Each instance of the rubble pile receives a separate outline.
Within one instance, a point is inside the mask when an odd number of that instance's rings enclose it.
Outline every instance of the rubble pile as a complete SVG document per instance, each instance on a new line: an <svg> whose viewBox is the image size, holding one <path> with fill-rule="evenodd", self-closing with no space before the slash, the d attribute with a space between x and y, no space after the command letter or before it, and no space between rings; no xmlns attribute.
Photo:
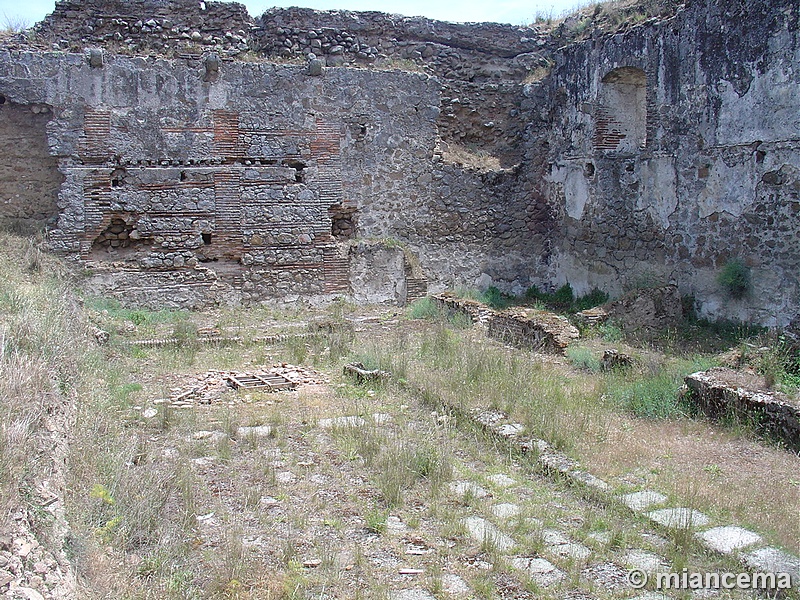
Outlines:
<svg viewBox="0 0 800 600"><path fill-rule="evenodd" d="M276 363L270 367L266 367L247 372L238 371L210 370L204 373L187 375L171 387L169 397L156 402L157 404L166 402L175 407L188 407L198 404L210 404L221 400L224 394L232 390L231 379L240 379L253 376L265 378L277 377L283 377L295 386L323 384L328 382L322 374L312 369L296 366L286 363Z"/></svg>

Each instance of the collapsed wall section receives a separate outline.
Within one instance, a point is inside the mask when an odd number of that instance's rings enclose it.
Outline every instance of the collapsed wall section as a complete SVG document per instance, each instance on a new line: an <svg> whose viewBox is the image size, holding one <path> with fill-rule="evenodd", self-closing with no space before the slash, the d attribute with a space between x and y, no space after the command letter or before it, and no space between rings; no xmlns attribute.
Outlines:
<svg viewBox="0 0 800 600"><path fill-rule="evenodd" d="M561 229L557 255L558 284L568 280L579 293L596 286L614 294L641 285L676 283L684 295L695 296L701 315L777 325L786 325L800 308L800 281L797 268L800 251L800 119L796 110L800 97L800 87L793 69L800 61L798 31L800 8L790 3L699 0L668 20L590 42L576 43L557 53L555 70L547 83L551 98L559 98L547 141L551 149L545 191L560 214ZM752 290L738 298L717 281L721 269L738 259L750 270Z"/></svg>

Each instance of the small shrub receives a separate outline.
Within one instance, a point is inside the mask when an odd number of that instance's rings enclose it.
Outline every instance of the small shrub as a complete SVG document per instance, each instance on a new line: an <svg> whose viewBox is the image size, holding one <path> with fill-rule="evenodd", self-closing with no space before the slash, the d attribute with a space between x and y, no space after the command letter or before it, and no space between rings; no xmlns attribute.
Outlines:
<svg viewBox="0 0 800 600"><path fill-rule="evenodd" d="M599 359L587 348L575 347L568 347L566 351L566 355L568 359L574 366L594 373L599 372L601 367Z"/></svg>
<svg viewBox="0 0 800 600"><path fill-rule="evenodd" d="M481 295L481 301L483 302L492 308L499 310L507 308L515 303L513 297L500 291L497 287L491 286Z"/></svg>
<svg viewBox="0 0 800 600"><path fill-rule="evenodd" d="M423 319L427 320L439 318L441 315L441 311L432 299L428 297L414 301L409 308L409 315L411 319Z"/></svg>
<svg viewBox="0 0 800 600"><path fill-rule="evenodd" d="M738 299L745 297L750 291L751 287L750 270L740 259L731 259L722 268L717 277L718 284L732 297Z"/></svg>
<svg viewBox="0 0 800 600"><path fill-rule="evenodd" d="M369 532L381 535L387 532L387 520L389 514L387 510L381 509L376 507L366 513L365 518L366 524L366 528Z"/></svg>
<svg viewBox="0 0 800 600"><path fill-rule="evenodd" d="M617 326L612 323L602 323L597 327L597 331L603 341L614 343L622 341L624 337L622 330Z"/></svg>
<svg viewBox="0 0 800 600"><path fill-rule="evenodd" d="M589 309L606 303L609 299L609 295L598 288L593 288L589 293L577 298L576 299L573 306L576 313L577 312Z"/></svg>
<svg viewBox="0 0 800 600"><path fill-rule="evenodd" d="M616 390L615 395L623 408L640 417L654 419L672 418L686 414L678 392L678 384L673 377L665 374L660 374L653 377L638 380L623 386Z"/></svg>
<svg viewBox="0 0 800 600"><path fill-rule="evenodd" d="M198 327L194 322L187 320L176 322L173 328L173 337L178 341L179 345L193 345L197 343L198 333Z"/></svg>
<svg viewBox="0 0 800 600"><path fill-rule="evenodd" d="M543 292L535 286L530 287L525 293L524 297L528 302L539 303L552 310L573 313L600 305L608 301L609 297L607 293L595 288L585 295L576 298L573 289L568 282L552 293Z"/></svg>

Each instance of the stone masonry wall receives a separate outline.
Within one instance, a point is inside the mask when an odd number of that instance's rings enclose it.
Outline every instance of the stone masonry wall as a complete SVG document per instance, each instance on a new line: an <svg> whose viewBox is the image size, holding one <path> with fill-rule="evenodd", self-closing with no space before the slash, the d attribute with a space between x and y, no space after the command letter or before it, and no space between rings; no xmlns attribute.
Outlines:
<svg viewBox="0 0 800 600"><path fill-rule="evenodd" d="M569 280L579 293L596 286L615 293L643 283L676 283L683 294L695 295L702 315L753 321L770 325L786 325L797 312L800 301L798 258L800 251L800 120L796 107L800 101L800 82L798 78L800 9L794 2L697 0L668 20L590 42L574 44L557 53L554 73L547 83L552 98L561 97L549 137L551 166L547 187L551 200L560 207L561 235L557 269L560 281ZM753 291L743 299L732 298L716 282L720 269L731 259L741 259L751 270Z"/></svg>
<svg viewBox="0 0 800 600"><path fill-rule="evenodd" d="M96 285L125 299L145 300L149 292L179 290L180 304L196 306L225 299L244 302L350 293L346 250L332 234L331 207L355 205L353 199L364 196L362 165L342 161L352 143L395 175L393 185L405 193L416 185L409 178L416 164L430 164L435 143L434 110L438 90L425 75L334 70L318 78L308 77L304 68L250 63L226 63L210 77L205 63L107 56L102 66L92 67L88 57L72 53L0 53L0 87L9 101L46 103L54 114L48 127L50 145L65 179L59 198L60 219L49 235L54 249L79 258L98 271ZM363 140L352 139L348 125L354 112L370 123Z"/></svg>
<svg viewBox="0 0 800 600"><path fill-rule="evenodd" d="M63 178L58 170L56 159L49 154L46 126L51 117L50 108L43 104L18 104L10 102L5 96L0 95L0 204L0 220L3 224L23 230L36 229L47 223L53 223L58 216L57 197Z"/></svg>
<svg viewBox="0 0 800 600"><path fill-rule="evenodd" d="M578 294L598 286L615 296L634 286L676 284L681 294L694 296L701 314L781 326L796 318L800 297L797 263L800 203L798 7L787 0L693 0L636 25L609 30L591 20L604 11L569 19L553 30L490 24L456 24L377 13L274 8L254 19L238 4L181 0L64 0L31 35L7 37L0 59L0 94L10 106L45 107L48 172L60 181L58 226L50 233L54 247L106 272L98 282L124 297L138 277L144 289L179 289L183 305L352 294L358 297L400 297L460 284L493 284L518 294L531 284L552 289L569 280ZM721 267L737 258L751 269L753 290L742 299L733 298L715 282ZM405 274L406 281L356 291L353 287L367 281L372 262ZM321 76L309 77L305 62L311 51L326 65ZM386 251L386 247L402 247L404 259Z"/></svg>

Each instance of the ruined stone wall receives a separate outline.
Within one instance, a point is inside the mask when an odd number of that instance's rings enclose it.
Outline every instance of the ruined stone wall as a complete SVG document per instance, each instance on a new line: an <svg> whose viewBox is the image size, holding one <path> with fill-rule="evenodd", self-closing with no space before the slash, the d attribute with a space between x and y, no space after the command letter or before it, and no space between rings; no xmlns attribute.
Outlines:
<svg viewBox="0 0 800 600"><path fill-rule="evenodd" d="M304 68L250 63L226 63L211 73L205 63L107 56L102 66L93 66L84 54L0 53L0 87L8 101L45 103L53 108L48 141L65 179L59 198L60 219L49 235L54 249L80 259L97 270L96 286L133 303L162 303L195 306L220 301L245 302L350 293L348 243L333 236L332 213L350 207L357 216L362 198L369 198L371 176L381 180L385 193L400 197L414 190L417 169L428 170L433 156L438 86L425 75L338 70L327 71L323 77L308 77ZM370 156L373 163L350 160L355 156ZM372 173L377 164L384 172Z"/></svg>
<svg viewBox="0 0 800 600"><path fill-rule="evenodd" d="M0 220L4 225L23 231L36 230L48 223L54 222L58 214L57 197L63 178L58 170L56 159L49 154L46 129L51 113L47 105L37 103L29 104L12 103L4 96L0 96Z"/></svg>
<svg viewBox="0 0 800 600"><path fill-rule="evenodd" d="M56 3L54 11L35 27L35 37L32 41L48 49L79 52L88 47L102 46L114 51L129 54L153 53L160 54L195 54L207 51L214 51L226 56L236 56L248 50L251 30L254 24L244 5L232 2L189 0L61 0Z"/></svg>
<svg viewBox="0 0 800 600"><path fill-rule="evenodd" d="M557 108L548 139L551 148L547 190L561 221L558 282L569 280L579 293L596 286L615 293L639 284L676 283L683 294L694 294L702 314L779 325L789 322L800 306L798 259L800 252L800 114L796 109L800 100L798 24L800 9L794 2L696 0L669 20L567 47L556 55L556 68L546 84ZM753 291L743 299L733 299L715 280L726 261L739 258L751 268ZM541 139L533 136L528 143L537 146Z"/></svg>
<svg viewBox="0 0 800 600"><path fill-rule="evenodd" d="M290 59L303 58L312 52L331 66L349 65L373 68L398 68L420 70L439 78L442 84L443 107L438 124L440 138L497 156L505 168L520 162L520 140L526 124L520 119L521 83L533 70L548 65L548 54L556 47L546 33L538 28L486 23L453 24L419 17L406 17L375 12L323 11L295 8L287 9L273 8L257 19L257 26L253 31L253 47L259 54Z"/></svg>
<svg viewBox="0 0 800 600"><path fill-rule="evenodd" d="M797 262L800 204L798 7L786 0L695 0L635 26L627 24L615 32L591 24L601 11L567 20L553 31L488 24L455 24L375 13L273 9L254 19L240 5L186 0L64 1L32 36L9 38L0 57L0 94L12 106L48 108L36 127L46 128L47 143L34 152L60 180L58 226L50 233L54 247L102 270L95 282L139 303L167 288L178 305L346 294L396 301L453 285L491 284L518 294L531 284L552 289L569 280L579 294L597 286L615 295L633 286L673 283L697 299L701 314L773 324L789 323L800 305ZM718 271L737 257L752 269L753 292L741 299L732 298L715 282ZM309 76L304 62L311 51L326 65L321 77ZM380 265L404 281L369 280L370 268Z"/></svg>

